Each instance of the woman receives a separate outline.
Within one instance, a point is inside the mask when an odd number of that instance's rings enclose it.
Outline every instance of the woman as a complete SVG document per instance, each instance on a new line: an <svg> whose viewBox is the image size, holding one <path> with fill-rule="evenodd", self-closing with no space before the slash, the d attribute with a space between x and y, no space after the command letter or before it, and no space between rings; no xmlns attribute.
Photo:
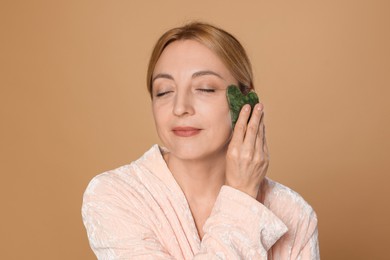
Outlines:
<svg viewBox="0 0 390 260"><path fill-rule="evenodd" d="M99 259L319 259L317 236L317 219L313 210L297 193L265 177L268 166L268 152L264 131L263 104L257 104L251 113L249 105L243 106L233 132L226 94L227 85L236 84L244 93L253 89L252 72L249 60L241 44L230 34L211 25L200 23L193 23L167 31L158 41L150 59L147 78L157 132L164 146L155 145L135 162L97 176L91 181L84 195L82 212L91 247Z"/></svg>

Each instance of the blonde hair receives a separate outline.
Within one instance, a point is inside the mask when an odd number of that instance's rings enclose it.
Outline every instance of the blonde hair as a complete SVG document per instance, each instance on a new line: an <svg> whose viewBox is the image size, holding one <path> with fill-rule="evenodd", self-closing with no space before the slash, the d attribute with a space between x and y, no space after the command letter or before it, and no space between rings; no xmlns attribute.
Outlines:
<svg viewBox="0 0 390 260"><path fill-rule="evenodd" d="M198 22L193 22L180 27L174 28L164 33L159 39L155 45L150 58L147 73L147 84L148 90L152 98L152 80L154 69L159 58L166 47L171 43L178 40L194 40L204 45L214 52L221 60L236 80L238 81L241 91L246 94L253 89L253 75L250 61L243 47L235 37L229 33L221 29L209 24Z"/></svg>

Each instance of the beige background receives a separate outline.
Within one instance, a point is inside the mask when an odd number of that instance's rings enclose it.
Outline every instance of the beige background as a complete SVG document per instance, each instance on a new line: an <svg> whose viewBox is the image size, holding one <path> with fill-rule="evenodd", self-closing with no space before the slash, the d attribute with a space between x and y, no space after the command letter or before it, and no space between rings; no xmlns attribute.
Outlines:
<svg viewBox="0 0 390 260"><path fill-rule="evenodd" d="M390 52L390 6L388 1L349 1L343 0L321 1L168 1L11 1L0 0L0 87L0 93L1 227L0 259L94 259L87 240L80 213L82 194L88 182L94 175L130 162L159 140L155 133L145 81L147 61L154 42L165 30L193 19L208 21L229 31L238 37L247 49L253 63L256 87L266 108L267 135L271 153L270 177L298 191L316 209L319 219L321 259L389 259L388 249L390 226L389 192L390 104Z"/></svg>

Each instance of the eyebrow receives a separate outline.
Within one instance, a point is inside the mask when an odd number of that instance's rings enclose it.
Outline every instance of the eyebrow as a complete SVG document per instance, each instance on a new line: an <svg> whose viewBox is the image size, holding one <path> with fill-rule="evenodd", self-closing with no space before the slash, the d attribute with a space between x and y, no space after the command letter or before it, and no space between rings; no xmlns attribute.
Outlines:
<svg viewBox="0 0 390 260"><path fill-rule="evenodd" d="M212 75L218 77L218 78L223 79L223 77L217 73L213 71L209 70L202 70L204 71L200 71L193 73L192 77L193 79L199 77L208 75ZM169 74L165 73L160 73L156 75L152 78L152 85L154 81L159 78L166 78L164 79L174 80L173 76Z"/></svg>
<svg viewBox="0 0 390 260"><path fill-rule="evenodd" d="M203 70L205 71L201 71L195 72L192 76L192 78L194 78L207 75L213 75L221 79L223 79L223 77L217 73L213 71L207 70Z"/></svg>
<svg viewBox="0 0 390 260"><path fill-rule="evenodd" d="M159 78L163 78L173 80L173 77L169 74L164 73L160 73L156 75L152 78L152 85L154 81Z"/></svg>

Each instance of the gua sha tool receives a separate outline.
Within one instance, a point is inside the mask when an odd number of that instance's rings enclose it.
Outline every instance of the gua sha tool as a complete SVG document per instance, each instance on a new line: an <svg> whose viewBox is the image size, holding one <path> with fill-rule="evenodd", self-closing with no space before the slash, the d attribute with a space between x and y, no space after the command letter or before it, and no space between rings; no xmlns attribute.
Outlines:
<svg viewBox="0 0 390 260"><path fill-rule="evenodd" d="M239 88L235 85L229 85L226 93L230 110L232 122L232 128L234 129L236 123L238 119L240 111L245 104L250 104L251 108L250 117L253 109L256 104L259 103L259 99L257 95L254 91L250 91L247 95L244 95Z"/></svg>

